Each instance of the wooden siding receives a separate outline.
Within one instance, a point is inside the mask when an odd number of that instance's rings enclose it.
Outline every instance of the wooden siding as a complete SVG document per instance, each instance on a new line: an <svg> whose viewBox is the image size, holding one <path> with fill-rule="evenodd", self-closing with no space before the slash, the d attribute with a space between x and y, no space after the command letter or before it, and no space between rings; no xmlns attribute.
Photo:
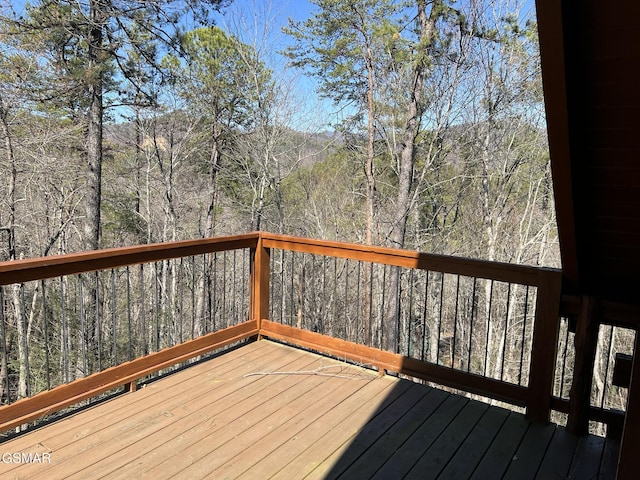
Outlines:
<svg viewBox="0 0 640 480"><path fill-rule="evenodd" d="M4 453L50 453L51 463L20 464L0 463L1 478L55 479L60 478L154 478L349 478L520 478L614 478L617 444L598 437L576 438L554 424L542 425L527 421L523 415L394 377L379 377L373 372L290 347L264 340L246 345L146 386L4 443L0 449Z"/></svg>
<svg viewBox="0 0 640 480"><path fill-rule="evenodd" d="M615 8L603 8L602 2L591 0L578 3L566 1L537 0L543 78L560 243L565 281L565 293L583 294L625 303L640 305L640 296L636 293L637 272L640 267L640 167L637 161L640 154L640 95L636 80L640 74L640 4L635 0L616 1Z"/></svg>

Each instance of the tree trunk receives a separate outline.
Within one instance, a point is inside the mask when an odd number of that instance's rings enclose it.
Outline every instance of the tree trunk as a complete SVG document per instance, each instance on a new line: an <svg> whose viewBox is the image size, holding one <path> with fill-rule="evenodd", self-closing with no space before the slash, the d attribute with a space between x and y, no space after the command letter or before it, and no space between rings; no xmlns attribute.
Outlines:
<svg viewBox="0 0 640 480"><path fill-rule="evenodd" d="M217 175L221 167L220 162L220 156L219 141L220 133L218 125L214 123L212 127L212 143L210 157L210 166L209 187L210 199L203 236L206 238L213 236L215 227L215 209L217 197ZM196 307L196 315L194 329L194 334L196 337L205 333L208 301L208 288L212 267L211 255L205 256L202 275L198 281Z"/></svg>
<svg viewBox="0 0 640 480"><path fill-rule="evenodd" d="M13 261L17 259L15 223L16 213L16 201L17 169L11 134L8 122L8 111L4 106L0 106L0 122L5 142L5 148L10 171L8 194L9 200L9 215L7 228L8 236L8 248L9 260ZM21 296L23 286L19 284L12 284L11 289L14 322L17 332L17 336L19 372L17 398L23 398L29 396L28 385L28 364L26 328L22 295ZM5 308L1 304L0 308ZM0 379L4 382L4 378Z"/></svg>
<svg viewBox="0 0 640 480"><path fill-rule="evenodd" d="M7 161L10 167L9 189L8 193L9 201L9 215L7 228L8 238L8 248L9 260L16 260L15 220L16 206L16 197L15 193L17 180L17 171L11 133L8 122L8 111L4 106L0 106L0 123L4 139Z"/></svg>
<svg viewBox="0 0 640 480"><path fill-rule="evenodd" d="M85 250L95 250L99 248L101 216L101 186L102 164L103 112L103 74L101 70L101 59L103 39L102 22L103 14L100 10L100 1L94 0L90 2L90 11L91 27L88 39L88 73L90 77L87 87L89 100L87 119L86 150L87 158L87 183L86 206L84 232Z"/></svg>
<svg viewBox="0 0 640 480"><path fill-rule="evenodd" d="M18 349L19 375L17 395L17 399L29 397L28 380L28 357L27 353L28 349L26 334L26 318L24 314L24 307L22 295L22 285L15 283L12 287L12 299L16 330L18 334Z"/></svg>
<svg viewBox="0 0 640 480"><path fill-rule="evenodd" d="M143 149L142 144L143 140L142 123L140 116L140 108L136 105L134 122L135 132L135 187L134 208L136 223L140 222L144 218L141 211L142 193L142 181L141 174ZM136 227L136 236L138 243L149 243L149 234L150 222L148 218L146 220L146 233L140 226Z"/></svg>
<svg viewBox="0 0 640 480"><path fill-rule="evenodd" d="M420 121L424 108L422 102L422 94L424 82L428 72L427 58L429 53L429 47L432 43L435 30L436 15L439 15L439 2L434 3L429 18L426 13L426 0L418 0L418 18L420 26L420 34L418 55L412 75L412 80L409 103L407 107L407 113L402 136L402 145L398 189L395 213L390 238L391 246L395 248L404 248L407 220L410 208L410 194L413 182L413 175L415 156L415 143L420 127Z"/></svg>
<svg viewBox="0 0 640 480"><path fill-rule="evenodd" d="M266 175L262 175L259 181L258 192L258 204L256 209L255 216L254 228L251 229L255 231L260 231L262 225L262 221L264 205L264 198L267 179L266 180Z"/></svg>
<svg viewBox="0 0 640 480"><path fill-rule="evenodd" d="M213 236L215 227L215 209L217 198L217 175L221 167L220 160L220 154L219 141L220 133L218 125L215 122L212 128L212 143L210 155L209 195L209 204L203 236L205 238Z"/></svg>
<svg viewBox="0 0 640 480"><path fill-rule="evenodd" d="M103 78L101 57L103 53L103 35L102 26L104 14L101 10L100 1L91 0L89 14L91 22L90 30L88 34L88 64L87 68L89 77L87 89L89 103L87 115L86 151L87 165L87 190L85 200L84 244L85 250L97 250L100 244L101 224L101 185L103 152L102 148L103 130ZM99 352L96 340L99 334L98 330L98 304L96 300L97 285L91 281L91 276L86 275L82 276L87 286L83 291L85 327L86 365L84 376L95 370Z"/></svg>
<svg viewBox="0 0 640 480"><path fill-rule="evenodd" d="M413 177L415 154L415 141L418 135L423 108L422 101L422 91L425 78L428 72L427 55L434 36L436 15L439 15L439 2L435 2L432 8L430 17L426 17L426 0L418 0L418 18L420 25L420 34L418 56L413 72L412 84L403 135L403 144L401 155L398 190L395 213L390 238L391 246L395 248L403 248L405 243L406 228L410 205L410 194L413 182ZM400 269L392 268L389 289L392 294L386 316L386 349L399 349L397 334L398 324L400 316Z"/></svg>
<svg viewBox="0 0 640 480"><path fill-rule="evenodd" d="M374 90L373 61L371 51L367 48L367 59L366 57L368 83L367 96L368 124L368 137L366 153L365 176L366 174L366 223L365 240L367 245L372 245L374 240L374 225L375 203L376 188L374 163L375 157L375 153L374 149L375 143L375 127Z"/></svg>

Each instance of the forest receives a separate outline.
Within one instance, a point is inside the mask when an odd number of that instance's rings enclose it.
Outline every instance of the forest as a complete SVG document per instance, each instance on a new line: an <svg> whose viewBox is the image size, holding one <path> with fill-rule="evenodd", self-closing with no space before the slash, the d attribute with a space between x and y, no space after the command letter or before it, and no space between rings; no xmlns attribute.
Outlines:
<svg viewBox="0 0 640 480"><path fill-rule="evenodd" d="M262 231L530 265L560 267L534 7L531 2L466 0L314 0L307 18L281 21L290 3L211 0L45 0L0 6L0 185L0 261L116 247ZM3 311L8 330L5 347L17 360L2 365L2 400L28 395L28 375L34 384L44 380L27 371L22 335L44 335L41 323L53 322L56 307L85 313L48 333L60 347L56 359L65 380L102 368L95 342L102 336L114 344L113 352L132 351L131 328L144 330L145 313L170 308L159 298L175 278L191 279L191 287L174 286L173 301L192 298L193 312L202 312L201 287L213 264L183 264L114 274L59 283L54 293L58 307L44 305L45 285L4 287ZM129 338L119 346L118 328L77 326L94 311L108 319L123 295L149 275L156 276L137 310L129 305ZM64 306L65 292L73 291L78 307ZM145 335L139 346L141 354L154 348ZM214 327L196 321L195 334ZM174 342L184 337L174 323ZM157 338L162 328L158 324L149 337ZM89 328L91 334L69 332ZM602 370L608 362L601 350Z"/></svg>
<svg viewBox="0 0 640 480"><path fill-rule="evenodd" d="M40 256L114 246L165 241L258 230L406 248L527 264L559 266L534 14L507 0L500 2L451 2L320 1L310 18L286 25L283 32L274 32L265 7L253 6L267 17L248 31L251 9L209 2L209 9L223 8L234 18L235 32L212 24L210 10L196 10L204 2L36 2L21 12L3 11L0 98L2 141L0 178L3 185L0 253L3 259ZM294 83L305 75L316 80L317 92L308 92ZM289 39L281 51L269 51L269 34ZM324 104L343 114L318 118ZM183 27L198 22L203 25L188 31ZM303 97L313 94L326 103Z"/></svg>

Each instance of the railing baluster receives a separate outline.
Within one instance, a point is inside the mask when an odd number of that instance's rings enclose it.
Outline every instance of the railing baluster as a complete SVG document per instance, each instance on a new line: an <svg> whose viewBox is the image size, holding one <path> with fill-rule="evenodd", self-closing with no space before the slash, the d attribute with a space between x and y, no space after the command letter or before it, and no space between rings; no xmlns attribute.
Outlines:
<svg viewBox="0 0 640 480"><path fill-rule="evenodd" d="M178 335L179 341L181 344L184 340L183 332L184 328L184 282L185 284L184 275L184 260L182 256L179 260L178 279L177 283L178 287L178 314L177 321L179 322L178 329Z"/></svg>
<svg viewBox="0 0 640 480"><path fill-rule="evenodd" d="M455 368L456 348L457 327L458 321L459 304L460 282L460 275L456 275L456 290L454 310L453 325L453 332L451 352L451 364L452 368Z"/></svg>
<svg viewBox="0 0 640 480"><path fill-rule="evenodd" d="M509 322L510 305L511 297L511 283L508 283L507 288L507 296L505 314L505 321L503 333L502 356L500 360L500 380L503 381L504 379L504 369L505 359L507 356L507 340L509 332L510 323Z"/></svg>
<svg viewBox="0 0 640 480"><path fill-rule="evenodd" d="M251 274L252 287L251 290L252 297L251 302L251 316L257 323L258 330L260 329L263 320L269 318L271 290L273 283L271 276L272 268L271 251L263 246L261 239L258 240L254 253L253 266Z"/></svg>
<svg viewBox="0 0 640 480"><path fill-rule="evenodd" d="M45 280L41 280L40 284L41 288L42 296L42 314L43 328L44 342L45 362L46 382L47 386L47 390L51 389L50 365L49 338L49 330L47 314L47 302L46 287Z"/></svg>
<svg viewBox="0 0 640 480"><path fill-rule="evenodd" d="M566 331L564 348L563 357L563 361L562 365L560 398L567 398L568 392L566 395L564 389L566 382L565 383L566 377L566 371L567 353L569 342L569 322L567 318L566 322Z"/></svg>
<svg viewBox="0 0 640 480"><path fill-rule="evenodd" d="M286 314L286 301L285 278L285 262L286 262L284 250L281 250L280 275L280 324L284 323L284 319Z"/></svg>
<svg viewBox="0 0 640 480"><path fill-rule="evenodd" d="M488 346L490 337L491 325L491 317L493 296L494 282L493 280L490 280L489 298L485 300L488 304L486 316L486 340L484 344ZM487 377L487 369L489 362L489 358L490 352L488 348L486 350L484 365L483 370L483 375Z"/></svg>
<svg viewBox="0 0 640 480"><path fill-rule="evenodd" d="M525 338L527 323L528 314L529 296L529 286L526 285L523 317L523 321L521 341L520 356L519 366L518 373L518 379L517 383L522 386L522 376L523 366L525 347Z"/></svg>
<svg viewBox="0 0 640 480"><path fill-rule="evenodd" d="M469 331L469 344L468 351L467 368L466 370L468 374L471 368L472 360L472 350L473 332L475 318L475 314L477 309L477 288L477 278L474 276L473 281L471 301L471 311Z"/></svg>
<svg viewBox="0 0 640 480"><path fill-rule="evenodd" d="M319 333L325 333L325 323L327 312L326 308L328 303L326 301L327 297L326 282L327 260L327 256L322 256L322 300L320 301L319 314Z"/></svg>
<svg viewBox="0 0 640 480"><path fill-rule="evenodd" d="M397 278L395 297L391 299L392 304L394 308L393 314L395 330L394 335L394 345L390 346L395 353L400 353L401 349L401 309L402 287L402 276L400 267L389 267L392 274L392 280Z"/></svg>
<svg viewBox="0 0 640 480"><path fill-rule="evenodd" d="M133 347L132 342L133 338L132 325L131 300L131 291L130 270L128 265L126 268L126 278L127 300L127 313L128 335L128 357L130 361L133 360Z"/></svg>
<svg viewBox="0 0 640 480"><path fill-rule="evenodd" d="M244 280L249 278L247 270L247 255L248 253L246 249L244 249L242 257L242 272L243 272L241 284L242 284L242 290L241 299L248 298L247 291L248 286L249 282ZM245 321L249 320L250 318L247 301L241 304L244 305L243 309L248 309L242 311L243 315L242 316Z"/></svg>
<svg viewBox="0 0 640 480"><path fill-rule="evenodd" d="M211 255L206 253L201 255L202 262L201 271L203 290L203 304L197 312L197 316L201 316L200 321L200 330L196 330L196 336L208 333L211 331L213 306L212 303L212 291L215 287L212 283L212 278L209 267L210 259ZM223 269L224 267L224 258L223 260ZM224 296L224 291L222 293Z"/></svg>
<svg viewBox="0 0 640 480"><path fill-rule="evenodd" d="M114 269L111 269L111 301L112 327L111 325L112 333L112 366L117 364L118 353L117 336L117 307L116 290L115 281L116 275Z"/></svg>
<svg viewBox="0 0 640 480"><path fill-rule="evenodd" d="M233 255L232 281L233 294L232 297L232 312L231 317L235 323L238 317L237 310L237 288L236 279L237 259L236 252L234 249L232 256ZM225 326L228 324L228 321L223 319L222 325Z"/></svg>
<svg viewBox="0 0 640 480"><path fill-rule="evenodd" d="M144 272L144 264L140 264L139 269L140 298L140 316L141 328L142 350L142 355L146 355L149 353L148 348L148 336L146 322L146 310Z"/></svg>
<svg viewBox="0 0 640 480"><path fill-rule="evenodd" d="M152 307L152 311L154 311L154 351L160 351L160 326L161 308L160 303L161 291L161 286L160 275L163 273L158 271L158 262L154 262L153 266L154 294L152 300L153 304Z"/></svg>
<svg viewBox="0 0 640 480"><path fill-rule="evenodd" d="M303 328L304 309L304 305L303 301L304 297L305 258L305 254L303 252L300 256L300 264L298 276L298 283L296 291L293 296L296 299L295 304L296 308L294 309L293 313L295 320L295 325L299 328Z"/></svg>
<svg viewBox="0 0 640 480"><path fill-rule="evenodd" d="M25 369L26 391L26 395L28 398L31 394L31 376L30 359L28 337L28 322L26 314L26 307L24 291L24 283L20 283L20 304L21 311L17 314L21 315L22 321L22 329L21 336L22 334L23 347L25 354Z"/></svg>
<svg viewBox="0 0 640 480"><path fill-rule="evenodd" d="M369 287L365 289L365 293L368 294L366 307L365 316L368 316L367 325L367 329L366 333L368 341L368 346L374 346L373 333L373 270L373 263L369 262L368 276L368 280Z"/></svg>
<svg viewBox="0 0 640 480"><path fill-rule="evenodd" d="M430 271L426 270L424 273L425 280L424 297L423 309L422 322L422 336L421 359L422 361L426 361L425 352L428 345L427 340L430 335L430 331L427 320L428 314L429 283L429 279Z"/></svg>
<svg viewBox="0 0 640 480"><path fill-rule="evenodd" d="M87 335L85 312L84 297L82 276L80 274L78 277L78 299L80 307L80 336L82 359L82 375L84 376L88 375L87 358L87 341L88 333Z"/></svg>
<svg viewBox="0 0 640 480"><path fill-rule="evenodd" d="M355 332L355 343L364 343L364 335L360 335L361 330L364 333L363 327L359 321L361 317L360 310L361 310L360 303L360 295L361 273L361 263L358 259L356 267L356 302L355 319L356 323Z"/></svg>
<svg viewBox="0 0 640 480"><path fill-rule="evenodd" d="M344 326L344 334L338 336L342 338L349 339L349 334L350 328L349 324L352 317L349 313L350 302L349 293L349 274L348 261L346 258L344 261L344 295L342 298L344 299L343 322L341 322Z"/></svg>
<svg viewBox="0 0 640 480"><path fill-rule="evenodd" d="M102 356L101 333L100 302L99 291L99 283L98 272L95 272L95 325L93 330L92 335L95 335L97 344L97 355L98 367L97 371L102 371Z"/></svg>
<svg viewBox="0 0 640 480"><path fill-rule="evenodd" d="M173 285L173 278L174 274L171 260L165 260L161 262L163 273L164 283L162 300L163 308L162 316L163 318L163 330L161 336L161 340L163 340L163 347L168 347L174 344L173 312L174 308L172 295Z"/></svg>
<svg viewBox="0 0 640 480"><path fill-rule="evenodd" d="M408 313L406 325L407 348L406 353L407 357L412 357L412 343L413 321L413 314L414 302L413 298L414 286L414 270L412 269L409 273L409 304Z"/></svg>
<svg viewBox="0 0 640 480"><path fill-rule="evenodd" d="M285 281L284 277L285 267L285 254L284 250L280 250L280 258L278 276L279 296L278 300L279 314L279 320L282 325L284 323L285 307Z"/></svg>
<svg viewBox="0 0 640 480"><path fill-rule="evenodd" d="M222 290L223 295L222 302L222 309L221 318L226 318L227 312L226 307L227 297L226 299L227 270L227 254L226 250L223 254L223 280L226 286Z"/></svg>
<svg viewBox="0 0 640 480"><path fill-rule="evenodd" d="M604 402L606 395L607 389L610 384L609 380L609 376L610 364L612 359L613 341L613 334L614 326L608 326L609 330L609 336L608 340L607 357L605 364L605 370L603 378L603 387L600 402L600 408L604 408Z"/></svg>
<svg viewBox="0 0 640 480"><path fill-rule="evenodd" d="M196 309L196 302L195 298L196 294L196 265L195 256L191 256L191 318L191 333L190 337L191 339L195 338L195 331Z"/></svg>
<svg viewBox="0 0 640 480"><path fill-rule="evenodd" d="M4 403L11 404L9 370L9 364L7 356L7 347L8 349L5 321L5 310L4 291L4 287L0 285L0 333L2 341L2 364L1 368L5 371L3 382L4 382L4 395L0 396L0 402L2 402L2 397L6 399Z"/></svg>
<svg viewBox="0 0 640 480"><path fill-rule="evenodd" d="M62 359L63 381L65 383L69 382L69 362L67 346L68 342L68 330L66 310L65 293L64 284L65 280L64 277L60 277L60 292L61 310L62 330L61 341Z"/></svg>
<svg viewBox="0 0 640 480"><path fill-rule="evenodd" d="M440 362L441 332L443 317L444 303L443 301L444 297L445 275L444 273L440 273L440 295L438 315L437 342L436 340L436 358L435 363L438 365Z"/></svg>
<svg viewBox="0 0 640 480"><path fill-rule="evenodd" d="M287 316L289 320L288 321L289 326L294 326L295 306L295 269L296 252L291 252L290 273L289 272L290 278L289 305L289 308Z"/></svg>
<svg viewBox="0 0 640 480"><path fill-rule="evenodd" d="M338 303L337 291L338 277L338 269L337 265L338 259L334 257L333 262L333 270L334 274L333 283L333 292L332 303L333 309L332 316L329 322L329 325L327 333L331 336L334 332L334 328L338 312L337 313Z"/></svg>

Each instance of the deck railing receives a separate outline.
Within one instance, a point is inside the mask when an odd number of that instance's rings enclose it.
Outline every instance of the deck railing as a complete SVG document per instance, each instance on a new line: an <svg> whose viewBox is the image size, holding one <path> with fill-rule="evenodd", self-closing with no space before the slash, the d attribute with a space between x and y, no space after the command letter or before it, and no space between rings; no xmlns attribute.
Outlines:
<svg viewBox="0 0 640 480"><path fill-rule="evenodd" d="M261 247L270 258L269 301L268 315L261 323L261 334L300 344L358 362L525 407L531 417L547 421L553 381L554 357L558 328L558 308L560 297L560 274L557 270L449 257L415 252L262 234Z"/></svg>
<svg viewBox="0 0 640 480"><path fill-rule="evenodd" d="M387 371L422 379L524 407L531 418L547 421L551 407L565 409L562 399L553 400L560 324L560 270L465 259L399 250L260 233L117 249L0 264L3 385L0 427L4 430L35 420L47 414L123 385L134 389L138 378L241 340L260 335L306 347Z"/></svg>
<svg viewBox="0 0 640 480"><path fill-rule="evenodd" d="M603 302L598 305L596 314L590 320L591 326L586 334L588 341L584 338L576 340L576 330L581 314L583 299L566 295L561 302L560 334L558 339L555 381L552 400L552 409L563 414L570 414L579 421L571 427L578 433L584 433L588 428L592 433L605 434L616 438L621 434L627 405L631 366L634 350L638 312L638 308L624 307L617 303ZM571 393L576 379L585 385L584 392L574 392L573 407L571 403ZM589 429L589 421L596 422ZM582 364L576 369L576 360ZM576 352L576 342L581 347ZM582 407L580 412L575 411L578 406Z"/></svg>
<svg viewBox="0 0 640 480"><path fill-rule="evenodd" d="M235 237L151 245L4 263L0 265L0 327L1 350L0 397L4 407L0 408L0 426L5 430L120 387L135 389L137 381L144 377L257 332L254 322L250 322L250 250L258 243L255 234Z"/></svg>

